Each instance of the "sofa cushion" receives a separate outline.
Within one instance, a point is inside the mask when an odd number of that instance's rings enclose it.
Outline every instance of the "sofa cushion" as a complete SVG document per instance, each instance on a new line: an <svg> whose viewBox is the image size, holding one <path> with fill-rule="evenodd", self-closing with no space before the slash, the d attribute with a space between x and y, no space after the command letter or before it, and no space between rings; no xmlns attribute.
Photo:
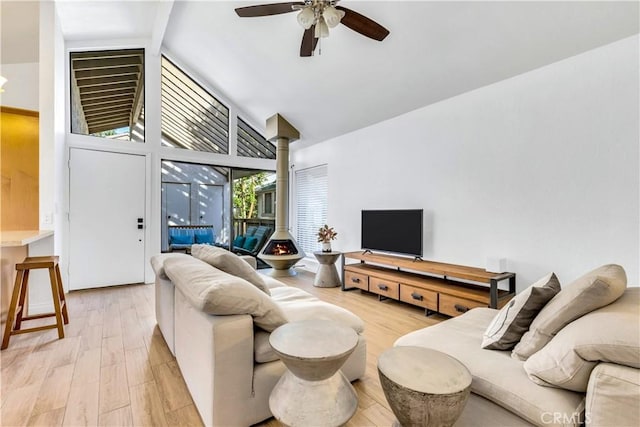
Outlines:
<svg viewBox="0 0 640 427"><path fill-rule="evenodd" d="M533 355L525 362L524 367L531 380L542 385L555 386L577 391L585 392L593 369L598 362L611 362L635 368L640 368L640 318L639 314L640 304L640 288L628 288L622 297L611 304L587 314L566 326L544 347Z"/></svg>
<svg viewBox="0 0 640 427"><path fill-rule="evenodd" d="M314 296L300 289L285 286L276 280L272 289L272 298L279 306L283 311L289 322L312 319L332 320L351 327L358 333L364 332L364 324L362 320L352 313L340 307L321 301ZM254 334L254 359L256 363L265 363L278 360L279 356L274 351L269 342L269 333L262 331L256 331Z"/></svg>
<svg viewBox="0 0 640 427"><path fill-rule="evenodd" d="M300 289L292 287L285 286L281 287L271 288L272 299L282 311L289 322L301 321L310 319L325 320L333 320L343 325L351 327L354 331L360 334L364 331L364 322L358 316L343 308L320 300L314 296Z"/></svg>
<svg viewBox="0 0 640 427"><path fill-rule="evenodd" d="M272 289L273 288L280 287L284 287L288 286L273 277L267 276L263 276L263 278L268 288Z"/></svg>
<svg viewBox="0 0 640 427"><path fill-rule="evenodd" d="M252 252L256 247L258 243L258 238L253 236L250 236L246 237L244 242L242 246L242 249L244 249L250 252Z"/></svg>
<svg viewBox="0 0 640 427"><path fill-rule="evenodd" d="M520 341L513 350L512 357L521 360L525 360L549 342L557 332L570 322L596 309L611 303L621 296L626 288L627 281L625 271L620 265L609 264L600 267L580 277L561 290L540 312L531 324L529 331L525 333Z"/></svg>
<svg viewBox="0 0 640 427"><path fill-rule="evenodd" d="M245 236L240 235L235 238L232 245L235 247L242 247L245 241Z"/></svg>
<svg viewBox="0 0 640 427"><path fill-rule="evenodd" d="M256 247L255 248L256 250L260 250L264 245L266 241L272 233L272 229L268 226L259 226L253 236L257 239Z"/></svg>
<svg viewBox="0 0 640 427"><path fill-rule="evenodd" d="M270 297L245 280L221 271L198 259L191 257L189 259L179 258L169 258L164 262L166 274L194 307L208 314L219 315L248 314L254 318L254 324L265 330L270 331L285 323L286 319L281 309L272 301Z"/></svg>
<svg viewBox="0 0 640 427"><path fill-rule="evenodd" d="M176 235L170 236L170 244L177 245L189 245L193 243L194 242L194 238L193 234L187 234L183 235Z"/></svg>
<svg viewBox="0 0 640 427"><path fill-rule="evenodd" d="M500 310L488 327L484 334L484 338L482 342L482 348L498 350L509 350L513 348L528 329L535 317L548 301L552 299L560 290L560 284L555 274L550 273L533 284L513 298Z"/></svg>
<svg viewBox="0 0 640 427"><path fill-rule="evenodd" d="M183 253L163 253L152 256L150 261L153 269L156 275L160 278L164 280L170 280L166 274L164 267L164 263L167 259L172 258L191 258L191 256Z"/></svg>
<svg viewBox="0 0 640 427"><path fill-rule="evenodd" d="M554 419L546 419L549 413L580 414L584 408L584 395L567 390L540 386L530 381L523 367L523 362L512 358L508 351L481 349L483 332L496 315L497 310L485 308L475 308L462 315L408 334L398 339L393 345L421 346L442 351L456 358L468 368L473 377L471 391L515 413L535 425L565 425L560 422L554 423ZM574 418L578 421L579 415Z"/></svg>
<svg viewBox="0 0 640 427"><path fill-rule="evenodd" d="M591 375L587 391L586 408L586 427L612 426L621 427L623 426L635 427L640 425L640 408L638 404L638 399L640 395L640 370L616 364L604 363L599 363L594 369Z"/></svg>
<svg viewBox="0 0 640 427"><path fill-rule="evenodd" d="M214 244L214 233L212 228L203 228L201 229L195 229L194 233L195 244Z"/></svg>
<svg viewBox="0 0 640 427"><path fill-rule="evenodd" d="M269 341L270 333L260 330L254 331L254 359L256 363L265 363L277 360L279 360L279 356L275 352L271 346Z"/></svg>
<svg viewBox="0 0 640 427"><path fill-rule="evenodd" d="M225 272L243 279L249 282L268 295L271 294L262 276L258 273L245 261L237 255L224 249L218 247L207 245L193 245L191 249L192 256L201 260Z"/></svg>

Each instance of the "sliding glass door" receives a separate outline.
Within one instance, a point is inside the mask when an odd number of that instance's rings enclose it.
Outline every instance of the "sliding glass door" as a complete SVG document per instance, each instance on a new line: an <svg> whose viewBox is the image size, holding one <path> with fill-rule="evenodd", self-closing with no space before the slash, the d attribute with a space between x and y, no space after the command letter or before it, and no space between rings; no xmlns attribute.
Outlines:
<svg viewBox="0 0 640 427"><path fill-rule="evenodd" d="M161 169L162 173L161 205L162 213L161 235L163 252L169 251L170 239L170 229L180 226L204 226L213 228L213 243L218 246L228 248L235 236L246 234L247 227L264 225L274 229L275 209L275 173L271 171L251 170L192 163L163 160Z"/></svg>

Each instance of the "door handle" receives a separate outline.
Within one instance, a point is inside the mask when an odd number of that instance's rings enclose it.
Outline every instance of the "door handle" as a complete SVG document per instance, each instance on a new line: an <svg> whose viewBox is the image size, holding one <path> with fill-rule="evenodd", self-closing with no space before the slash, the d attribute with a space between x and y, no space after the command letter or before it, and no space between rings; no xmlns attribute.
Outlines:
<svg viewBox="0 0 640 427"><path fill-rule="evenodd" d="M411 297L415 300L421 301L423 300L423 296L415 292L414 291L411 295Z"/></svg>
<svg viewBox="0 0 640 427"><path fill-rule="evenodd" d="M388 290L388 286L383 284L379 284L378 287L379 289L383 291L387 291Z"/></svg>

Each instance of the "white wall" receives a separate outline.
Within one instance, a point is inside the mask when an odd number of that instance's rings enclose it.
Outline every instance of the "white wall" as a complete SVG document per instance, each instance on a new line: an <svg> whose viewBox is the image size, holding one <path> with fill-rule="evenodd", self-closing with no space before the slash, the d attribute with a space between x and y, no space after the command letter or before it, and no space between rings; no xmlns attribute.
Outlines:
<svg viewBox="0 0 640 427"><path fill-rule="evenodd" d="M36 85L38 104L40 130L39 135L39 223L40 229L55 230L54 238L49 238L29 246L29 256L62 254L64 233L60 229L63 219L59 212L64 200L64 190L63 185L64 169L64 110L64 42L54 2L42 2L40 6L40 18L39 61L36 65ZM33 313L52 311L53 309L48 273L44 270L31 272L29 301L30 309ZM63 286L67 289L68 278L65 258L61 257L60 261Z"/></svg>
<svg viewBox="0 0 640 427"><path fill-rule="evenodd" d="M39 64L37 63L27 63L5 64L1 64L0 74L8 80L3 87L4 91L0 96L0 105L36 111L39 111Z"/></svg>
<svg viewBox="0 0 640 427"><path fill-rule="evenodd" d="M604 263L619 263L626 269L630 284L639 286L639 102L638 35L444 101L299 151L292 143L292 162L296 170L327 162L329 169L328 223L336 228L341 237L332 246L343 251L360 249L360 209L424 208L425 212L424 258L483 267L488 256L507 257L509 271L516 271L519 291L549 271L555 271L563 284Z"/></svg>

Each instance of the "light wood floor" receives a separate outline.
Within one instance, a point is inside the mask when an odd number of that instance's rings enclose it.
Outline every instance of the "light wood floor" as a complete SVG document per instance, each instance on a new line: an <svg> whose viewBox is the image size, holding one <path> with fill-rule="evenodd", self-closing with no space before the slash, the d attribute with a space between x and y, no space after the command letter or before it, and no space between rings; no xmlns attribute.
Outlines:
<svg viewBox="0 0 640 427"><path fill-rule="evenodd" d="M88 425L125 426L202 425L175 360L168 349L155 323L153 285L137 285L70 292L67 297L70 321L66 328L66 339L58 340L54 330L13 336L9 348L0 353L0 426L84 426ZM443 319L437 315L426 318L422 309L390 300L379 302L375 296L357 291L343 292L338 288L316 288L312 286L313 274L302 271L297 277L283 279L288 285L300 287L324 300L347 308L366 322L367 364L365 376L353 384L358 394L360 408L347 425L354 426L390 426L394 419L380 387L376 367L377 356L403 334L435 323ZM260 425L266 426L281 425L271 418ZM31 322L48 323L51 318Z"/></svg>

